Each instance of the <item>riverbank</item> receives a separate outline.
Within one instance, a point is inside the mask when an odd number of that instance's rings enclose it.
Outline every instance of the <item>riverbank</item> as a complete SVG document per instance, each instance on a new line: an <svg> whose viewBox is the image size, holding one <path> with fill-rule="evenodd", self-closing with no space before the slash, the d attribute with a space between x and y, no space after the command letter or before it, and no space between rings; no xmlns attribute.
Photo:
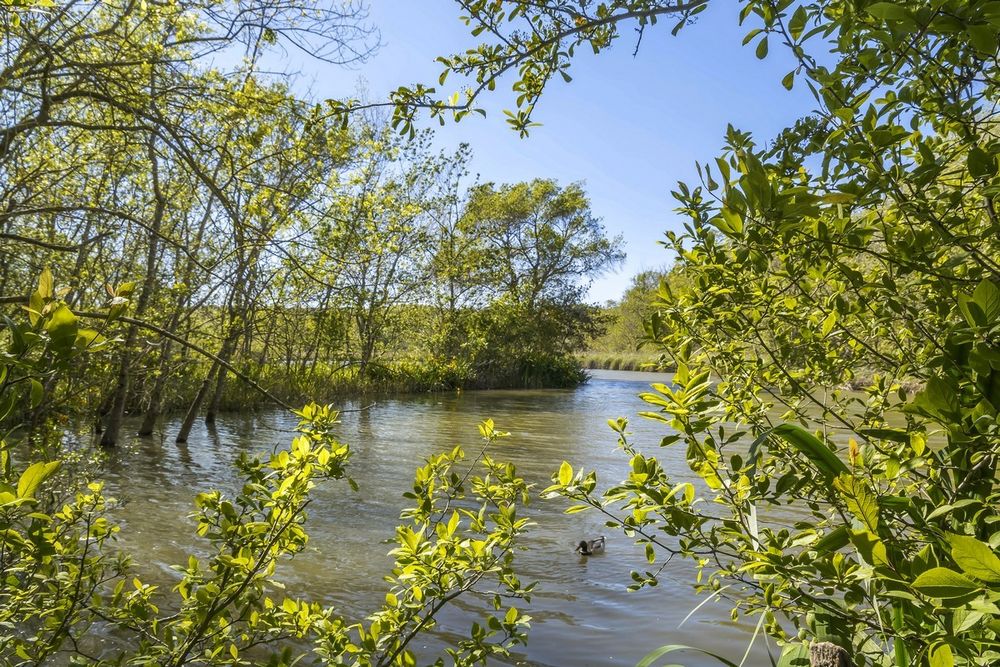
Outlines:
<svg viewBox="0 0 1000 667"><path fill-rule="evenodd" d="M672 372L673 368L661 368L659 359L655 354L636 352L618 352L614 353L588 351L576 353L575 358L581 368L588 369L635 371L655 371Z"/></svg>
<svg viewBox="0 0 1000 667"><path fill-rule="evenodd" d="M371 399L394 396L463 390L496 389L542 389L573 388L587 381L587 375L574 358L554 356L503 362L495 361L475 365L454 360L406 359L370 364L363 370L356 364L333 365L322 363L269 364L264 366L239 365L234 366L276 398L290 405L299 405L312 401L322 403L341 402L345 399ZM196 395L211 366L207 361L193 359L170 377L167 390L162 400L162 413L185 411ZM241 379L230 376L222 387L216 406L218 410L231 411L260 408L274 403ZM133 413L144 411L149 402L141 390L130 395L128 412Z"/></svg>

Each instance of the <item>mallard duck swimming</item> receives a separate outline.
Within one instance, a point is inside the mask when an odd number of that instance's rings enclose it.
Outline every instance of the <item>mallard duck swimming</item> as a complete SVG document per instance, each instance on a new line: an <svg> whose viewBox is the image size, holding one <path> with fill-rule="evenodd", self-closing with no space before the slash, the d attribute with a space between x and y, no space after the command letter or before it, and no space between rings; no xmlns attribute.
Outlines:
<svg viewBox="0 0 1000 667"><path fill-rule="evenodd" d="M574 551L582 555L587 556L603 552L605 548L606 539L603 535L597 538L590 540L581 540Z"/></svg>

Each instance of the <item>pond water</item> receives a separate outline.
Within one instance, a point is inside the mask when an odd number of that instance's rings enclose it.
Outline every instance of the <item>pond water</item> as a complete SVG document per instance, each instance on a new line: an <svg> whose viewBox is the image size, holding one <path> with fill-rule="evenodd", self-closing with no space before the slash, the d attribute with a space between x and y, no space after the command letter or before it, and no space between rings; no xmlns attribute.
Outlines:
<svg viewBox="0 0 1000 667"><path fill-rule="evenodd" d="M490 391L409 396L380 401L368 410L344 413L338 437L354 450L349 472L361 487L355 492L339 481L317 487L307 526L311 538L307 550L279 568L278 575L292 593L333 605L347 617L360 620L379 605L387 589L382 577L392 569L385 540L392 537L414 469L429 455L461 443L471 453L479 442L477 424L488 417L513 435L492 452L496 458L514 461L523 477L541 491L562 460L597 471L602 488L624 478L628 463L606 423L608 418L629 417L633 443L657 456L678 480L692 480L680 447L660 450L657 445L666 425L636 417L646 406L637 396L650 382L670 380L667 374L595 371L589 382L575 390ZM527 647L520 647L510 664L549 666L586 665L632 665L661 644L682 643L707 648L739 663L753 630L730 622L726 605L707 603L682 626L681 622L702 599L693 593L694 569L690 561L675 560L664 569L659 587L628 593L631 569L648 569L643 551L592 513L562 514L566 502L535 498L526 513L538 524L532 528L516 561L524 582L539 582L531 603L517 605L533 617ZM186 554L199 547L190 519L194 493L214 488L232 490L238 482L232 461L242 452L260 452L288 442L296 419L278 410L220 416L212 429L199 424L186 446L173 443L180 418L166 420L158 437L138 439L109 461L104 472L110 494L127 501L116 513L122 524L123 546L136 555L136 569L145 580L167 584L176 577L169 565L186 562ZM471 601L441 617L436 634L416 648L425 658L436 654L448 639L468 630L478 606ZM590 558L577 557L573 546L581 539L604 534L608 540L606 553ZM689 652L666 661L695 666L719 664ZM769 665L760 637L746 665Z"/></svg>

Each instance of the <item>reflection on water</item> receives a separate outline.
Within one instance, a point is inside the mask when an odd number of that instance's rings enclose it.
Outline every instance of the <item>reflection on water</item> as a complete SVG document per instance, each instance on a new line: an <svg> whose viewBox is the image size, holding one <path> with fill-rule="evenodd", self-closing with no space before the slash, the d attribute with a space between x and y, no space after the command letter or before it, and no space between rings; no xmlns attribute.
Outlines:
<svg viewBox="0 0 1000 667"><path fill-rule="evenodd" d="M597 471L603 485L621 480L628 465L605 421L618 416L631 417L632 442L656 455L679 481L693 479L683 459L683 448L657 449L665 425L634 417L645 405L635 396L664 375L595 371L592 381L576 390L497 391L415 396L382 401L369 410L343 414L339 437L354 449L350 472L361 488L353 493L344 482L317 487L307 526L311 537L307 550L278 570L290 593L333 605L348 618L359 619L377 607L386 591L382 576L392 568L385 539L391 538L415 467L427 456L460 443L470 452L478 441L477 423L488 417L513 435L492 454L516 463L520 474L540 491L562 460ZM706 647L739 662L750 636L748 629L731 624L724 605L707 604L681 628L677 627L700 600L691 589L694 573L689 561L670 562L657 588L627 593L630 570L648 568L643 551L591 513L563 515L563 502L534 500L527 513L536 523L525 541L526 550L517 557L523 582L539 581L530 605L521 605L533 618L528 644L517 656L516 665L633 665L653 648L672 642ZM239 483L232 463L241 451L261 452L287 443L296 419L280 410L257 413L221 415L214 427L196 427L187 446L173 443L179 420L167 421L158 437L140 439L110 462L105 473L110 493L128 501L120 511L124 547L137 555L136 566L142 576L167 583L176 576L169 565L185 562L187 553L198 550L192 523L184 519L191 510L194 493L216 487L229 492ZM467 631L477 603L473 599L441 618L437 634L424 645L429 652L453 635ZM573 554L578 540L602 534L608 537L607 553L587 559ZM691 654L670 661L693 666L718 664ZM746 664L767 664L762 651Z"/></svg>

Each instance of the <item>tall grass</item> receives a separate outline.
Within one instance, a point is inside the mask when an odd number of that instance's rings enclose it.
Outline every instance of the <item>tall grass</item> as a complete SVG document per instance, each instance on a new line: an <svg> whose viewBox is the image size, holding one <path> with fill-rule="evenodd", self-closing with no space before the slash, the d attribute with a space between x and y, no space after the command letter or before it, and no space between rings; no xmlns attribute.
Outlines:
<svg viewBox="0 0 1000 667"><path fill-rule="evenodd" d="M592 369L634 371L644 371L673 370L669 368L660 368L656 355L638 352L631 352L608 354L610 353L588 351L579 353L575 356L581 368Z"/></svg>

